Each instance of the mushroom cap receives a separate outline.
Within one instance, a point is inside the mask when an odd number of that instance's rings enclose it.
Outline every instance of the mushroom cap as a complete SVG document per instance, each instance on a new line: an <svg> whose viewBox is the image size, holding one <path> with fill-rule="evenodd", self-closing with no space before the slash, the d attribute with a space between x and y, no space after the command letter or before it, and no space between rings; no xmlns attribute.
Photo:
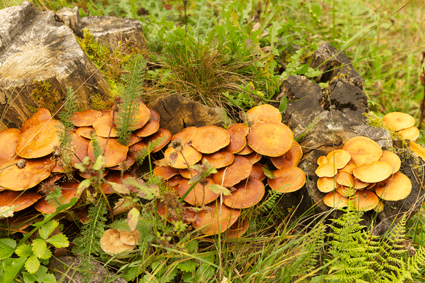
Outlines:
<svg viewBox="0 0 425 283"><path fill-rule="evenodd" d="M271 105L267 104L263 104L252 108L246 112L246 116L250 125L257 123L269 122L272 123L280 123L282 120L282 116L278 109Z"/></svg>
<svg viewBox="0 0 425 283"><path fill-rule="evenodd" d="M105 167L112 167L118 165L126 159L129 147L121 144L116 139L110 138L109 139L101 137L97 137L97 140L100 146L103 151L103 155L105 156ZM95 158L93 145L93 141L90 141L88 148L88 155L90 159L93 163L96 161Z"/></svg>
<svg viewBox="0 0 425 283"><path fill-rule="evenodd" d="M353 187L355 183L353 175L348 173L344 171L340 172L339 172L337 176L337 183L340 185L349 187Z"/></svg>
<svg viewBox="0 0 425 283"><path fill-rule="evenodd" d="M317 186L318 190L324 193L327 193L332 191L335 189L339 186L337 182L335 177L319 177L317 181Z"/></svg>
<svg viewBox="0 0 425 283"><path fill-rule="evenodd" d="M357 167L351 159L344 167L337 171L342 172L346 172L350 174L352 174L354 169Z"/></svg>
<svg viewBox="0 0 425 283"><path fill-rule="evenodd" d="M207 235L213 235L217 234L222 233L231 227L237 220L240 214L240 210L236 209L231 209L223 205L217 204L217 201L209 205L196 216L193 225L195 229L201 229L201 232Z"/></svg>
<svg viewBox="0 0 425 283"><path fill-rule="evenodd" d="M356 190L354 187L350 187L342 186L343 185L336 187L336 192L337 192L341 195L345 197L349 197L355 194Z"/></svg>
<svg viewBox="0 0 425 283"><path fill-rule="evenodd" d="M408 128L398 131L402 138L406 140L412 140L414 141L418 139L420 135L420 132L418 128L414 126L409 128Z"/></svg>
<svg viewBox="0 0 425 283"><path fill-rule="evenodd" d="M72 118L71 119L72 123L77 127L87 127L92 126L94 121L98 118L102 116L102 112L96 110L90 109L83 111L74 113Z"/></svg>
<svg viewBox="0 0 425 283"><path fill-rule="evenodd" d="M118 231L120 235L120 239L121 243L128 245L135 245L139 244L139 236L140 234L138 230L133 231L129 231L119 230Z"/></svg>
<svg viewBox="0 0 425 283"><path fill-rule="evenodd" d="M67 182L60 184L61 190L61 204L68 204L73 198L80 197L77 194L79 183ZM44 197L38 201L35 205L34 208L40 212L47 214L51 214L55 212L56 212L57 207L61 205L53 203L49 203Z"/></svg>
<svg viewBox="0 0 425 283"><path fill-rule="evenodd" d="M366 163L369 163L374 161L378 161L382 154L382 150L380 146L374 140L362 136L358 136L351 139L345 143L342 149L348 151L351 156L352 160L356 166L360 166Z"/></svg>
<svg viewBox="0 0 425 283"><path fill-rule="evenodd" d="M91 131L94 131L94 128L92 127L80 127L75 130L75 132L76 134L82 137L87 139L91 139Z"/></svg>
<svg viewBox="0 0 425 283"><path fill-rule="evenodd" d="M132 131L139 129L140 129L146 125L150 119L151 115L151 112L149 108L141 101L137 101L132 103L131 104L131 112L132 110L131 117L131 125L129 125L129 129ZM121 122L118 113L115 116L114 121L115 125L117 125ZM119 107L119 111L121 111L125 104L121 104L117 107Z"/></svg>
<svg viewBox="0 0 425 283"><path fill-rule="evenodd" d="M348 206L348 198L343 196L337 192L335 191L331 191L333 192L329 192L323 199L324 204L329 207L334 208L342 208Z"/></svg>
<svg viewBox="0 0 425 283"><path fill-rule="evenodd" d="M354 186L352 186L356 189L362 189L368 187L370 184L371 183L363 182L355 178L354 181Z"/></svg>
<svg viewBox="0 0 425 283"><path fill-rule="evenodd" d="M250 172L249 178L254 178L259 180L262 181L266 178L265 174L263 170L263 165L257 163L252 166L251 174Z"/></svg>
<svg viewBox="0 0 425 283"><path fill-rule="evenodd" d="M94 121L92 125L95 130L97 136L107 138L108 136L111 137L118 137L118 132L113 122L112 111L110 111L110 112L101 116Z"/></svg>
<svg viewBox="0 0 425 283"><path fill-rule="evenodd" d="M362 165L363 166L358 167L353 170L353 175L358 179L363 182L370 183L374 183L382 181L388 178L392 173L392 169L391 165L386 162L382 161L376 161L371 163Z"/></svg>
<svg viewBox="0 0 425 283"><path fill-rule="evenodd" d="M221 150L211 154L206 155L206 154L202 156L202 161L203 163L206 159L208 161L211 166L217 169L219 169L228 166L232 164L235 158L235 156L229 151L225 149Z"/></svg>
<svg viewBox="0 0 425 283"><path fill-rule="evenodd" d="M227 130L230 134L234 133L238 133L244 136L245 137L247 136L249 132L249 128L246 124L242 123L237 123L230 125L227 129Z"/></svg>
<svg viewBox="0 0 425 283"><path fill-rule="evenodd" d="M181 152L177 152L174 148L170 147L166 149L164 153L164 157L168 165L174 168L179 169L185 169L197 163L201 160L202 156L202 154L197 151L197 150L190 146L184 146ZM171 163L171 154L174 154L172 153L177 153L177 157L173 163Z"/></svg>
<svg viewBox="0 0 425 283"><path fill-rule="evenodd" d="M153 174L157 176L161 177L165 180L169 180L170 178L179 174L179 171L172 167L168 166L155 166L154 171L153 169Z"/></svg>
<svg viewBox="0 0 425 283"><path fill-rule="evenodd" d="M317 164L320 166L321 165L326 164L328 163L327 156L319 156L317 160Z"/></svg>
<svg viewBox="0 0 425 283"><path fill-rule="evenodd" d="M409 146L410 149L417 155L422 158L423 161L425 161L425 149L417 143L410 141Z"/></svg>
<svg viewBox="0 0 425 283"><path fill-rule="evenodd" d="M118 230L114 229L109 229L104 232L104 233L100 240L100 245L102 249L105 253L112 254L117 254L134 249L135 245L128 245L121 242L120 237L120 233Z"/></svg>
<svg viewBox="0 0 425 283"><path fill-rule="evenodd" d="M234 154L245 156L250 154L254 152L252 148L250 148L248 144L244 144L246 145L241 149L243 150L241 150Z"/></svg>
<svg viewBox="0 0 425 283"><path fill-rule="evenodd" d="M145 149L148 149L148 145L145 142L141 141L137 143L130 146L129 147L129 151L132 156L134 155L135 159L137 159L138 154Z"/></svg>
<svg viewBox="0 0 425 283"><path fill-rule="evenodd" d="M319 177L331 177L335 176L338 172L334 164L326 163L325 164L319 165L315 171L316 175Z"/></svg>
<svg viewBox="0 0 425 283"><path fill-rule="evenodd" d="M25 190L31 188L35 186L45 179L49 177L52 169L55 165L55 162L49 157L45 157L32 160L26 160L26 165L21 170L15 165L10 166L0 171L0 186L8 189L14 191L20 191ZM14 162L18 162L24 159L17 158Z"/></svg>
<svg viewBox="0 0 425 283"><path fill-rule="evenodd" d="M172 136L171 141L175 141L180 140L183 147L186 143L190 141L193 133L197 128L192 126L193 127L188 127L177 133Z"/></svg>
<svg viewBox="0 0 425 283"><path fill-rule="evenodd" d="M389 178L384 182L379 183L375 188L375 192L381 199L391 201L396 201L404 199L409 195L412 189L412 185L410 179L404 174L400 172L396 172L393 176Z"/></svg>
<svg viewBox="0 0 425 283"><path fill-rule="evenodd" d="M172 136L170 131L166 129L160 128L157 132L152 135L145 138L144 139L143 141L147 144L159 138L163 138L163 139L152 151L152 153L155 153L159 151L167 145L170 141Z"/></svg>
<svg viewBox="0 0 425 283"><path fill-rule="evenodd" d="M20 130L12 128L8 128L0 132L0 168L4 168L3 167L11 164L14 158L15 160L16 157L16 150L21 132Z"/></svg>
<svg viewBox="0 0 425 283"><path fill-rule="evenodd" d="M146 137L151 135L155 133L159 130L160 126L160 116L156 111L151 109L151 113L149 121L141 128L134 132L139 137Z"/></svg>
<svg viewBox="0 0 425 283"><path fill-rule="evenodd" d="M190 169L179 169L178 171L181 176L186 179L190 179L194 176L200 172L198 170L193 168L188 168Z"/></svg>
<svg viewBox="0 0 425 283"><path fill-rule="evenodd" d="M230 143L227 147L228 150L233 153L236 153L242 150L246 145L246 136L247 136L249 132L249 127L242 123L235 123L237 124L233 124L227 128L228 133L229 131L230 137Z"/></svg>
<svg viewBox="0 0 425 283"><path fill-rule="evenodd" d="M189 193L185 198L184 201L194 206L202 206L202 204L207 204L212 202L218 198L220 194L215 193L209 189L209 186L215 184L211 178L205 178L208 183L204 188L201 183L197 183L193 189ZM183 197L184 195L190 188L194 184L189 184L190 180L185 179L180 182L177 188L177 191L180 197Z"/></svg>
<svg viewBox="0 0 425 283"><path fill-rule="evenodd" d="M222 128L212 125L208 126L205 126L195 129L193 133L191 138L192 142L192 146L200 152L206 154L210 154L216 152L221 149L229 145L230 141L230 136L229 132Z"/></svg>
<svg viewBox="0 0 425 283"><path fill-rule="evenodd" d="M135 153L129 150L129 152L125 160L121 162L117 165L112 167L109 167L110 170L120 171L124 171L129 170L129 169L135 162L135 161L137 158Z"/></svg>
<svg viewBox="0 0 425 283"><path fill-rule="evenodd" d="M6 206L11 207L16 206L14 209L15 212L22 210L32 205L36 202L41 198L41 195L31 191L20 192L16 191L10 191L6 191L0 192L0 207Z"/></svg>
<svg viewBox="0 0 425 283"><path fill-rule="evenodd" d="M131 146L142 141L142 138L141 138L134 134L131 134L129 139L128 142L127 146Z"/></svg>
<svg viewBox="0 0 425 283"><path fill-rule="evenodd" d="M297 167L291 167L289 168L284 168L273 171L274 179L267 179L269 186L276 191L283 193L287 193L296 191L302 188L306 181L306 176L303 170Z"/></svg>
<svg viewBox="0 0 425 283"><path fill-rule="evenodd" d="M50 154L54 151L56 147L60 145L60 138L57 132L63 129L63 125L60 121L52 119L52 120L43 121L39 124L35 125L23 132L19 138L18 144L16 150L17 155L23 158L30 159L34 158L38 158L46 156Z"/></svg>
<svg viewBox="0 0 425 283"><path fill-rule="evenodd" d="M340 149L336 150L335 150L329 153L327 156L328 163L333 164L335 164L336 168L339 169L343 168L344 167L348 164L351 159L351 158L350 154L347 151Z"/></svg>
<svg viewBox="0 0 425 283"><path fill-rule="evenodd" d="M262 157L262 155L253 151L252 153L245 155L243 156L246 158L250 161L253 165L260 161Z"/></svg>
<svg viewBox="0 0 425 283"><path fill-rule="evenodd" d="M244 157L240 156L235 156L234 162L228 167L219 169L217 173L212 176L216 184L226 187L231 187L237 184L241 181L247 178L250 174L252 167L252 165L250 161Z"/></svg>
<svg viewBox="0 0 425 283"><path fill-rule="evenodd" d="M71 162L73 167L76 168L75 166L77 163L81 163L84 158L84 157L88 155L88 147L90 142L89 140L82 137L75 133L71 133L71 144L72 154L72 162Z"/></svg>
<svg viewBox="0 0 425 283"><path fill-rule="evenodd" d="M388 163L392 168L392 174L393 174L399 170L401 166L401 161L398 155L392 152L384 150L382 155L379 161L383 161Z"/></svg>
<svg viewBox="0 0 425 283"><path fill-rule="evenodd" d="M414 126L415 122L415 119L410 115L405 113L399 112L392 112L387 114L383 117L383 121L385 125L389 128L394 131L399 131Z"/></svg>
<svg viewBox="0 0 425 283"><path fill-rule="evenodd" d="M225 233L225 238L230 239L235 239L239 238L244 234L246 233L249 228L249 223L248 219L244 219L243 221L239 220L234 223Z"/></svg>
<svg viewBox="0 0 425 283"><path fill-rule="evenodd" d="M53 119L49 110L45 108L39 108L35 114L24 122L20 129L21 132L23 132L34 126L39 124L42 122L49 121L47 120Z"/></svg>
<svg viewBox="0 0 425 283"><path fill-rule="evenodd" d="M247 137L247 141L249 146L255 151L260 154L272 157L276 157L280 156L284 154L291 148L293 141L293 133L289 127L281 123L276 124L276 123L265 122L263 123L256 123L250 128L250 132Z"/></svg>
<svg viewBox="0 0 425 283"><path fill-rule="evenodd" d="M378 213L382 212L384 209L384 204L380 199L378 205L373 209Z"/></svg>
<svg viewBox="0 0 425 283"><path fill-rule="evenodd" d="M260 202L264 195L265 191L264 184L259 180L255 178L249 178L246 180L244 180L234 186L235 191L232 192L230 196L223 196L223 203L227 206L231 208L242 209L251 207L255 205Z"/></svg>
<svg viewBox="0 0 425 283"><path fill-rule="evenodd" d="M294 167L298 165L301 159L303 154L301 146L294 140L293 140L291 148L284 154L282 156L276 157L272 157L270 158L274 166L279 169L284 168Z"/></svg>
<svg viewBox="0 0 425 283"><path fill-rule="evenodd" d="M167 181L169 187L173 188L179 185L182 180L183 182L184 178L182 176L178 175L171 177L168 181L168 183Z"/></svg>
<svg viewBox="0 0 425 283"><path fill-rule="evenodd" d="M367 190L359 190L357 191L356 191L353 198L354 200L354 208L360 211L368 211L373 209L378 205L379 201L379 199L375 193Z"/></svg>

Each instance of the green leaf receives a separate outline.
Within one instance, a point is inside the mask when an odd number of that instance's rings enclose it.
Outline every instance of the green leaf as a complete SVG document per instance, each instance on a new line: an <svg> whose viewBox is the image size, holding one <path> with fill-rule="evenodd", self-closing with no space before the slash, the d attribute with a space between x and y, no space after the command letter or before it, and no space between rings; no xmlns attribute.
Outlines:
<svg viewBox="0 0 425 283"><path fill-rule="evenodd" d="M32 255L33 254L31 246L26 244L21 244L23 245L18 246L16 250L15 251L16 254L21 257L28 257Z"/></svg>
<svg viewBox="0 0 425 283"><path fill-rule="evenodd" d="M195 271L195 270L197 266L197 262L194 260L186 260L184 261L179 263L177 266L178 269L184 272L188 272Z"/></svg>
<svg viewBox="0 0 425 283"><path fill-rule="evenodd" d="M47 242L53 245L54 247L59 248L67 247L69 246L69 242L67 238L64 234L60 233L60 234L55 235L46 240L48 241Z"/></svg>
<svg viewBox="0 0 425 283"><path fill-rule="evenodd" d="M285 95L283 95L280 101L280 104L278 109L280 113L285 113L287 108L287 96Z"/></svg>
<svg viewBox="0 0 425 283"><path fill-rule="evenodd" d="M267 177L270 179L274 179L275 176L274 175L272 171L267 168L263 166L262 169L264 173L266 176Z"/></svg>
<svg viewBox="0 0 425 283"><path fill-rule="evenodd" d="M80 196L84 190L88 188L89 186L90 188L91 183L90 179L86 179L82 181L79 185L77 189L77 196Z"/></svg>
<svg viewBox="0 0 425 283"><path fill-rule="evenodd" d="M31 255L27 260L25 263L25 267L28 272L32 274L36 272L39 268L40 267L40 263L38 259L35 255Z"/></svg>
<svg viewBox="0 0 425 283"><path fill-rule="evenodd" d="M50 259L51 255L52 257L52 253L50 249L46 249L44 254L42 254L44 255L38 258L42 260L46 260Z"/></svg>
<svg viewBox="0 0 425 283"><path fill-rule="evenodd" d="M104 155L100 155L96 160L96 161L93 166L93 169L98 171L102 169L104 167L105 163L105 157Z"/></svg>
<svg viewBox="0 0 425 283"><path fill-rule="evenodd" d="M130 229L130 231L135 231L136 229L136 228L140 214L140 213L136 208L132 208L129 212L127 216L127 223Z"/></svg>
<svg viewBox="0 0 425 283"><path fill-rule="evenodd" d="M0 259L5 259L11 257L15 250L16 246L16 241L12 239L8 238L4 238L0 239Z"/></svg>
<svg viewBox="0 0 425 283"><path fill-rule="evenodd" d="M27 272L22 272L25 283L33 283L37 282L48 283L55 283L57 282L54 275L53 274L49 274L48 271L47 267L41 265L37 271L33 274L31 274Z"/></svg>
<svg viewBox="0 0 425 283"><path fill-rule="evenodd" d="M142 197L142 195L144 199L151 200L157 197L159 197L159 187L157 186L152 186L154 185L149 186L143 183L132 177L131 177L129 178L128 178L123 181L125 185L128 185L136 187L139 191L138 195Z"/></svg>
<svg viewBox="0 0 425 283"><path fill-rule="evenodd" d="M3 261L3 268L4 272L3 277L3 283L10 283L14 281L17 275L24 265L27 259L26 257L20 257L18 258L10 258Z"/></svg>
<svg viewBox="0 0 425 283"><path fill-rule="evenodd" d="M42 257L47 249L47 245L45 241L42 239L36 239L32 242L32 246L33 254L38 257Z"/></svg>
<svg viewBox="0 0 425 283"><path fill-rule="evenodd" d="M130 191L127 185L115 183L116 182L108 182L108 183L113 189L116 192L123 195L129 195L130 193Z"/></svg>
<svg viewBox="0 0 425 283"><path fill-rule="evenodd" d="M57 220L52 220L42 226L39 230L39 234L42 239L46 240L53 231L58 227L59 223Z"/></svg>
<svg viewBox="0 0 425 283"><path fill-rule="evenodd" d="M194 240L191 240L191 241L185 244L185 248L191 253L194 253L198 251L198 241Z"/></svg>
<svg viewBox="0 0 425 283"><path fill-rule="evenodd" d="M208 189L217 194L218 194L222 193L224 196L228 196L232 194L231 193L230 190L225 187L221 186L217 184L212 184L208 186Z"/></svg>

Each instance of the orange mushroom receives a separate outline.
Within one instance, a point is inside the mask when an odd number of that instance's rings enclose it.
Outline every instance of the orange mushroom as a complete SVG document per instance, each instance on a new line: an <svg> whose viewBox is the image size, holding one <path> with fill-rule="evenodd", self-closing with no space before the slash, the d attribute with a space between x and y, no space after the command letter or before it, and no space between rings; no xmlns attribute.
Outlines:
<svg viewBox="0 0 425 283"><path fill-rule="evenodd" d="M226 187L231 187L235 185L249 176L252 168L252 165L250 161L244 157L240 156L235 156L234 162L229 166L225 168L219 169L217 173L212 176L216 184Z"/></svg>
<svg viewBox="0 0 425 283"><path fill-rule="evenodd" d="M92 126L94 121L98 118L102 116L102 113L99 111L91 109L90 109L83 111L74 113L72 118L71 119L72 123L77 127L87 127Z"/></svg>
<svg viewBox="0 0 425 283"><path fill-rule="evenodd" d="M279 110L276 108L272 106L267 104L263 104L252 108L246 112L246 116L250 125L252 125L256 123L262 123L266 122L275 123L279 123L282 121L282 117Z"/></svg>
<svg viewBox="0 0 425 283"><path fill-rule="evenodd" d="M410 180L404 173L398 172L383 182L380 182L375 189L376 194L383 200L396 201L404 199L409 195L412 189L412 185Z"/></svg>
<svg viewBox="0 0 425 283"><path fill-rule="evenodd" d="M392 173L392 167L387 162L381 161L376 161L371 163L363 165L354 169L353 171L353 175L358 179L363 182L372 183L374 183L382 181L388 178Z"/></svg>
<svg viewBox="0 0 425 283"><path fill-rule="evenodd" d="M201 232L206 235L213 235L217 234L222 233L231 227L237 220L240 214L240 210L236 209L230 209L224 205L220 205L215 202L207 206L207 209L202 210L195 218L193 225L195 229L201 229Z"/></svg>
<svg viewBox="0 0 425 283"><path fill-rule="evenodd" d="M267 181L270 187L276 191L283 193L287 193L296 191L302 188L306 181L306 176L304 172L300 168L296 167L292 167L288 168L284 168L273 171L274 178L272 179L268 178Z"/></svg>
<svg viewBox="0 0 425 283"><path fill-rule="evenodd" d="M204 154L210 154L216 152L230 144L230 136L229 132L222 128L212 125L209 126L205 126L195 129L193 133L191 138L192 142L192 146L200 152Z"/></svg>
<svg viewBox="0 0 425 283"><path fill-rule="evenodd" d="M342 149L349 152L353 161L357 167L367 163L378 161L382 155L382 150L380 146L373 140L366 137L361 136L357 136L347 141L344 145Z"/></svg>
<svg viewBox="0 0 425 283"><path fill-rule="evenodd" d="M24 209L32 205L36 202L41 198L41 195L31 191L20 192L14 191L2 191L4 192L0 192L0 207L8 206L9 207L15 207L13 210L16 212Z"/></svg>
<svg viewBox="0 0 425 283"><path fill-rule="evenodd" d="M281 123L276 124L276 123L265 122L263 123L256 123L250 128L250 132L247 137L247 141L249 146L255 151L263 155L272 157L276 157L280 156L284 154L291 148L293 141L293 133L289 127Z"/></svg>
<svg viewBox="0 0 425 283"><path fill-rule="evenodd" d="M415 122L415 119L410 115L405 113L399 112L392 112L387 114L386 114L383 119L384 124L389 128L394 131L399 131L414 126Z"/></svg>
<svg viewBox="0 0 425 283"><path fill-rule="evenodd" d="M242 209L251 207L258 203L263 197L265 192L264 184L259 180L255 178L248 178L247 180L243 180L238 184L234 186L235 191L232 192L231 195L223 197L223 203L227 206L231 208Z"/></svg>

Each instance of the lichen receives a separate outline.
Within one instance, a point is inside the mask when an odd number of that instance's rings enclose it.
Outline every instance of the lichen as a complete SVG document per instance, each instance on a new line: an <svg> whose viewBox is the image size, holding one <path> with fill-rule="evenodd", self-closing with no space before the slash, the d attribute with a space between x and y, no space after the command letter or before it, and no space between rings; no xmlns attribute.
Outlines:
<svg viewBox="0 0 425 283"><path fill-rule="evenodd" d="M61 96L57 96L56 93L57 90L51 86L50 82L46 80L47 81L33 81L33 88L31 92L31 98L33 99L37 106L35 107L28 106L29 110L35 113L37 111L38 107L42 107L47 108L50 112L54 112Z"/></svg>

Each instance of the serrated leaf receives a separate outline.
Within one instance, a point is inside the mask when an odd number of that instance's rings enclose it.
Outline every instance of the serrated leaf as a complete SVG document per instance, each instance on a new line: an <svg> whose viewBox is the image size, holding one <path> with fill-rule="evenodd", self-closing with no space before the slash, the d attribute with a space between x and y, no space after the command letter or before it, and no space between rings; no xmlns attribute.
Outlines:
<svg viewBox="0 0 425 283"><path fill-rule="evenodd" d="M93 166L93 169L98 171L102 169L104 167L105 163L105 156L101 155L96 159L96 161Z"/></svg>
<svg viewBox="0 0 425 283"><path fill-rule="evenodd" d="M221 193L225 196L230 196L231 194L230 190L225 187L221 186L217 184L212 184L208 186L208 189L217 194L219 194Z"/></svg>
<svg viewBox="0 0 425 283"><path fill-rule="evenodd" d="M90 187L91 183L90 179L86 179L81 182L80 183L78 186L76 195L79 196L81 195L83 191L89 187Z"/></svg>
<svg viewBox="0 0 425 283"><path fill-rule="evenodd" d="M194 260L187 260L178 264L177 267L180 270L184 272L190 272L195 271L195 270L197 266L197 262Z"/></svg>
<svg viewBox="0 0 425 283"><path fill-rule="evenodd" d="M39 230L39 234L42 239L46 240L53 231L58 227L59 223L57 220L51 220L42 226Z"/></svg>
<svg viewBox="0 0 425 283"><path fill-rule="evenodd" d="M198 251L198 241L194 240L191 240L191 241L185 244L185 248L191 253L194 253Z"/></svg>
<svg viewBox="0 0 425 283"><path fill-rule="evenodd" d="M32 243L32 250L34 255L38 257L42 257L47 249L47 245L45 241L42 239L35 239Z"/></svg>
<svg viewBox="0 0 425 283"><path fill-rule="evenodd" d="M25 264L25 268L28 272L32 274L36 272L39 268L40 267L40 263L37 257L38 256L32 255L26 260Z"/></svg>
<svg viewBox="0 0 425 283"><path fill-rule="evenodd" d="M138 218L139 220L140 213L136 208L132 208L129 212L127 216L127 223L130 229L130 231L135 231L138 223Z"/></svg>
<svg viewBox="0 0 425 283"><path fill-rule="evenodd" d="M123 195L129 195L130 193L130 191L127 185L115 183L113 182L108 182L108 183L113 189L116 192Z"/></svg>
<svg viewBox="0 0 425 283"><path fill-rule="evenodd" d="M27 272L22 272L25 283L32 283L36 282L49 283L55 283L57 282L54 275L48 273L48 269L44 266L41 265L35 274L31 274Z"/></svg>
<svg viewBox="0 0 425 283"><path fill-rule="evenodd" d="M11 257L15 250L16 246L17 245L15 240L8 238L4 238L0 239L0 259L5 259Z"/></svg>
<svg viewBox="0 0 425 283"><path fill-rule="evenodd" d="M18 246L15 251L16 254L21 257L28 257L32 255L33 254L31 246L26 244L21 244L23 245Z"/></svg>
<svg viewBox="0 0 425 283"><path fill-rule="evenodd" d="M43 255L44 256L39 257L40 260L46 260L50 259L50 258L52 255L52 253L50 249L46 249Z"/></svg>
<svg viewBox="0 0 425 283"><path fill-rule="evenodd" d="M157 197L159 197L159 187L155 185L149 185L149 186L144 183L139 182L139 181L132 177L131 177L124 180L124 184L132 186L138 189L139 191L138 196L148 200L151 200Z"/></svg>
<svg viewBox="0 0 425 283"><path fill-rule="evenodd" d="M54 247L59 248L67 247L69 246L69 242L65 234L60 233L60 234L55 235L46 240L48 241L47 242L53 245Z"/></svg>
<svg viewBox="0 0 425 283"><path fill-rule="evenodd" d="M266 176L267 177L270 179L274 179L275 176L274 175L272 171L267 168L263 166L262 169L264 173Z"/></svg>

